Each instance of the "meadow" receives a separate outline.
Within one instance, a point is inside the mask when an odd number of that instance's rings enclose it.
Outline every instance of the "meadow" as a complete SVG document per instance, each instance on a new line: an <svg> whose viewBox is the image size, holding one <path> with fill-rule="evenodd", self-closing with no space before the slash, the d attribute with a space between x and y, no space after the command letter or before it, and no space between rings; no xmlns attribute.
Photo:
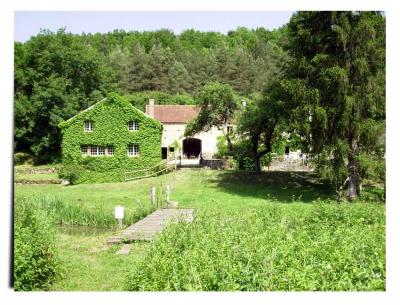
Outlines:
<svg viewBox="0 0 400 305"><path fill-rule="evenodd" d="M38 209L53 210L52 219L56 230L53 244L60 268L52 283L43 288L49 290L272 290L385 290L385 205L380 200L383 191L379 188L367 189L364 196L358 202L337 204L331 187L321 181L312 173L265 172L259 175L238 171L181 170L162 176L122 183L84 184L71 186L55 185L15 185L15 205L36 202ZM166 185L172 185L172 200L179 202L179 207L196 209L196 220L190 224L180 223L169 227L152 242L135 242L129 255L115 255L120 246L108 246L105 241L117 230L113 214L114 207L119 204L125 206L127 217L126 226L154 210L149 201L149 191L152 186L165 192L158 197L165 197Z"/></svg>

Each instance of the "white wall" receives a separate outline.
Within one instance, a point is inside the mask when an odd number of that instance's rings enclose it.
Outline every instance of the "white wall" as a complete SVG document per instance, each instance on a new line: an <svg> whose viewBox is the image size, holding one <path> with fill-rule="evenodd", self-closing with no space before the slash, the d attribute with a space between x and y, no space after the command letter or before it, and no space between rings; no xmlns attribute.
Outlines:
<svg viewBox="0 0 400 305"><path fill-rule="evenodd" d="M218 151L216 146L217 142L217 137L223 135L222 130L218 130L214 125L208 132L200 132L192 137L202 140L202 154L213 155ZM164 129L162 139L162 146L165 147L172 144L176 140L178 140L182 148L183 146L184 132L186 124L180 124L177 123L173 124L163 124Z"/></svg>

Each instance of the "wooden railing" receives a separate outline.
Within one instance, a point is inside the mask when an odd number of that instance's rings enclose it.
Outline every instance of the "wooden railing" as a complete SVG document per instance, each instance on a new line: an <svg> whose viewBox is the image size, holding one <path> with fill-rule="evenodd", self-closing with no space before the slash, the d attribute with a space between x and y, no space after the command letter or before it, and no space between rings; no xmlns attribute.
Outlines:
<svg viewBox="0 0 400 305"><path fill-rule="evenodd" d="M177 160L175 160L174 164L168 164L168 161L163 161L151 167L143 169L132 171L126 171L124 174L125 181L130 181L145 178L156 176L165 173L172 171L177 169Z"/></svg>

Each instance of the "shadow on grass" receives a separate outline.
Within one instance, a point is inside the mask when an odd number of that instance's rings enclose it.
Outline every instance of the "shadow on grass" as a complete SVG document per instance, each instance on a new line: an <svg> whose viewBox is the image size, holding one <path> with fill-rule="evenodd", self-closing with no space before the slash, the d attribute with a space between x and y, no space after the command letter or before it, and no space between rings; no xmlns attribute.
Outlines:
<svg viewBox="0 0 400 305"><path fill-rule="evenodd" d="M272 171L259 173L240 171L221 171L216 176L208 178L208 182L221 190L221 191L245 197L252 197L266 199L274 199L284 203L291 203L295 201L310 202L319 198L323 199L334 198L334 190L331 185L321 182L316 174L311 172L292 172Z"/></svg>

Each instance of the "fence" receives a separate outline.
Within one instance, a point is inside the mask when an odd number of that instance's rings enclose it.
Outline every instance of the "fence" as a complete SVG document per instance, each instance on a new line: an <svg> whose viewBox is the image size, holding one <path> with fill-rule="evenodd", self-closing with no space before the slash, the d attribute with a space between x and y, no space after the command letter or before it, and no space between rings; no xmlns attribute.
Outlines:
<svg viewBox="0 0 400 305"><path fill-rule="evenodd" d="M175 170L177 169L176 161L172 164L166 161L162 161L162 162L155 165L151 167L143 169L132 171L127 171L124 173L124 177L125 181L130 181L145 178L151 177L159 175Z"/></svg>

